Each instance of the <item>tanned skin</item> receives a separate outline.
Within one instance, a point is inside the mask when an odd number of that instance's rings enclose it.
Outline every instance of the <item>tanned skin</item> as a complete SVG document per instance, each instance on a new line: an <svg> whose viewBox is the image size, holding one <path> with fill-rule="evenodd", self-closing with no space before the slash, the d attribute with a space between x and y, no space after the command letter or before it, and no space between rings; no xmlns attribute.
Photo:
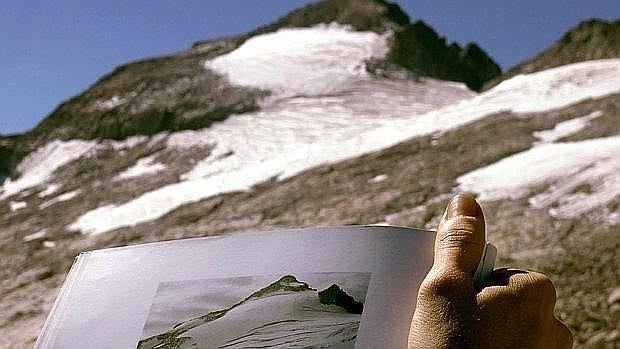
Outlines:
<svg viewBox="0 0 620 349"><path fill-rule="evenodd" d="M456 195L449 203L438 228L435 245L433 266L420 287L409 337L409 348L571 348L573 340L570 330L554 316L556 296L554 285L548 277L540 273L511 269L500 269L494 271L487 285L481 291L475 290L473 276L482 255L485 242L485 223L482 209L471 194Z"/></svg>

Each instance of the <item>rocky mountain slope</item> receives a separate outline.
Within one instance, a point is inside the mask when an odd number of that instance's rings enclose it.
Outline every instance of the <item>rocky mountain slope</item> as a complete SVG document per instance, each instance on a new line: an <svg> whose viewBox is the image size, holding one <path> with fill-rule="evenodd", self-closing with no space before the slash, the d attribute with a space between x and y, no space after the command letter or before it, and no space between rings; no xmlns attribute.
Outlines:
<svg viewBox="0 0 620 349"><path fill-rule="evenodd" d="M620 301L617 270L620 215L620 169L616 160L620 150L620 59L592 60L559 66L508 79L480 94L455 81L486 81L495 75L492 61L474 44L463 49L448 44L423 23L413 23L396 7L382 1L327 1L305 7L264 28L237 37L201 42L179 54L129 64L104 77L84 93L64 103L32 131L24 135L0 138L0 169L13 175L0 186L0 314L0 348L31 347L75 255L84 250L176 238L285 227L378 223L434 228L450 195L463 190L476 192L484 205L490 239L499 247L500 264L543 271L551 276L559 289L558 314L573 329L578 347L612 347L620 342ZM580 50L576 42L569 50Z"/></svg>
<svg viewBox="0 0 620 349"><path fill-rule="evenodd" d="M243 87L228 83L222 76L202 67L200 63L230 52L252 37L290 27L307 27L323 23L337 22L359 30L366 30L378 33L394 33L388 54L367 67L375 74L420 75L465 82L474 89L479 89L485 81L499 75L499 67L474 43L462 48L455 43L449 45L423 22L410 23L409 18L398 6L381 0L326 0L299 9L270 24L248 33L230 37L198 42L189 50L166 56L126 64L102 78L81 94L61 104L46 118L32 130L23 135L10 147L11 157L4 157L0 167L0 174L13 169L23 156L52 139L111 139L120 140L135 135L151 135L159 132L204 128L233 114L254 111L259 108L259 100L270 94L268 90Z"/></svg>
<svg viewBox="0 0 620 349"><path fill-rule="evenodd" d="M590 60L614 58L620 57L620 21L605 21L597 19L593 19L580 23L566 33L552 46L535 56L513 67L499 77L496 77L485 83L484 89L487 89L506 79L513 77L520 74L527 74L563 65Z"/></svg>

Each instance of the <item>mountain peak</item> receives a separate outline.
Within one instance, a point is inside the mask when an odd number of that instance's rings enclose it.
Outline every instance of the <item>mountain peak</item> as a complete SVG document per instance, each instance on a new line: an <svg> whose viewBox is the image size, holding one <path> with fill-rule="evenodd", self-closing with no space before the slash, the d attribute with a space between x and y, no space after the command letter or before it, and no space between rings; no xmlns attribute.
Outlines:
<svg viewBox="0 0 620 349"><path fill-rule="evenodd" d="M310 290L314 290L306 283L298 280L295 276L291 275L285 275L276 281L265 287L255 292L247 298L250 299L263 297L270 294L283 291L289 291L298 292Z"/></svg>
<svg viewBox="0 0 620 349"><path fill-rule="evenodd" d="M603 44L607 48L613 52L620 50L620 20L613 21L607 21L597 18L593 18L581 22L575 27L565 33L559 41L562 44L587 44L593 42ZM601 51L592 54L605 54Z"/></svg>
<svg viewBox="0 0 620 349"><path fill-rule="evenodd" d="M345 309L349 312L353 314L361 314L363 310L363 303L356 301L353 297L349 295L336 284L332 284L329 288L319 292L319 299L322 304L331 305L336 305L341 307Z"/></svg>
<svg viewBox="0 0 620 349"><path fill-rule="evenodd" d="M408 78L420 75L439 79L463 82L476 91L482 83L500 74L499 68L483 51L463 48L454 43L450 45L431 28L421 21L412 24L407 15L399 6L384 0L323 0L293 11L271 24L238 36L198 42L189 50L175 54L124 64L102 78L82 93L62 103L33 129L22 136L16 146L4 147L4 151L11 154L0 159L0 173L12 173L16 164L30 151L55 139L106 139L123 140L134 135L151 135L166 131L175 131L206 128L235 114L254 112L261 109L261 101L271 94L272 90L249 87L231 83L227 76L205 68L204 63L237 50L251 38L293 27L311 27L324 23L337 23L348 26L357 31L392 32L394 37L382 39L389 48L387 55L367 65L363 62L358 66L372 74L379 71L390 78L404 76ZM278 67L276 63L270 62L265 66ZM374 71L372 65L382 68ZM279 69L272 70L282 76ZM261 62L251 59L247 62ZM269 68L262 73L270 73Z"/></svg>
<svg viewBox="0 0 620 349"><path fill-rule="evenodd" d="M324 0L306 6L293 11L271 24L259 29L251 35L266 31L272 31L284 27L306 27L313 26L320 23L327 23L336 22L342 24L350 25L357 30L382 32L388 30L397 28L409 24L409 17L398 5L382 0Z"/></svg>
<svg viewBox="0 0 620 349"><path fill-rule="evenodd" d="M390 56L391 60L399 65L422 75L440 79L464 82L470 88L474 90L480 90L484 82L497 76L502 72L500 68L476 43L469 43L463 48L455 42L448 44L445 38L440 36L437 32L423 21L419 20L408 25L401 30L396 32L394 36L394 42Z"/></svg>
<svg viewBox="0 0 620 349"><path fill-rule="evenodd" d="M599 19L590 19L579 23L578 25L568 31L557 41L550 47L532 58L525 61L510 69L503 75L490 81L485 85L485 89L492 87L500 82L516 75L532 73L564 65L590 60L614 58L620 57L620 21L606 21Z"/></svg>

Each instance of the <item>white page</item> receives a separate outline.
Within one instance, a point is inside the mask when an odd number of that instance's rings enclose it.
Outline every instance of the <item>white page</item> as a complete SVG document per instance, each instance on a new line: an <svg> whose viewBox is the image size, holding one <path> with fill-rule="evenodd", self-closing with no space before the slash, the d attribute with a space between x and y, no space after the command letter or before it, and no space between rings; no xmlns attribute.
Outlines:
<svg viewBox="0 0 620 349"><path fill-rule="evenodd" d="M204 238L180 240L95 251L82 254L72 269L37 343L37 348L136 348L138 341L165 329L171 324L182 322L227 306L250 295L246 293L260 285L266 286L286 274L319 290L333 282L358 301L363 299L363 311L356 327L355 348L405 348L419 285L432 264L434 232L403 228L369 226L293 230L262 233L250 233ZM228 335L238 335L244 328L238 322L239 316L245 316L244 321L260 322L268 303L261 299L235 308L221 318L184 334L208 329L213 340ZM170 319L162 319L162 309L170 309L178 305L179 311L170 310ZM355 319L351 314L329 313L341 319ZM270 301L285 300L285 296L270 297ZM191 298L196 300L194 309ZM262 312L256 312L258 304ZM178 288L179 298L174 295Z"/></svg>

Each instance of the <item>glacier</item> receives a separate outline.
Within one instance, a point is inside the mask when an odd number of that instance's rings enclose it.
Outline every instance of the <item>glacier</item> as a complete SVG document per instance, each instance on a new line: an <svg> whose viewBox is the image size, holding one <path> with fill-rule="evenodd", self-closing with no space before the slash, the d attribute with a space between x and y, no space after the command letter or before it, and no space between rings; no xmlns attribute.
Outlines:
<svg viewBox="0 0 620 349"><path fill-rule="evenodd" d="M520 114L548 111L588 99L601 97L620 91L620 58L577 63L511 78L483 93L476 94L459 83L422 78L418 81L386 79L370 75L363 68L365 59L383 57L389 36L368 32L355 32L341 25L321 25L309 28L292 28L253 37L232 52L204 63L206 69L212 69L224 75L233 83L271 90L272 94L258 111L234 115L205 129L169 133L165 132L152 136L150 141L165 140L168 151L182 151L196 145L211 147L211 153L179 177L179 181L142 194L126 202L106 204L86 212L69 225L69 229L88 234L97 234L154 220L183 205L224 193L249 190L255 185L270 179L284 180L314 167L340 161L387 148L417 136L441 133L504 111ZM52 181L54 170L98 147L97 142L80 140L57 141L47 144L24 159L17 168L23 176L14 181L6 180L0 196L5 198L38 184ZM166 171L164 164L152 164L148 158L140 161L116 178L132 177ZM128 149L147 140L145 136L136 136L121 142L104 141L119 149ZM615 149L612 141L598 142L607 152ZM463 188L483 192L487 189L464 184ZM524 182L517 192L526 192L530 182ZM302 35L306 40L290 41L297 35ZM258 50L258 45L264 45L270 49Z"/></svg>
<svg viewBox="0 0 620 349"><path fill-rule="evenodd" d="M386 148L416 136L439 133L464 125L501 111L512 111L521 113L550 110L570 105L585 99L607 95L620 90L620 60L613 59L574 64L513 78L477 96L459 84L426 79L419 83L409 81L361 80L347 91L327 96L286 98L257 112L236 115L207 129L182 132L183 136L204 140L214 146L213 153L181 177L181 181L144 194L128 202L118 205L106 205L87 212L70 225L70 229L96 234L153 220L184 204L201 200L222 193L248 190L254 185L272 178L285 179L313 167L343 160ZM534 104L530 100L540 95L548 96Z"/></svg>

